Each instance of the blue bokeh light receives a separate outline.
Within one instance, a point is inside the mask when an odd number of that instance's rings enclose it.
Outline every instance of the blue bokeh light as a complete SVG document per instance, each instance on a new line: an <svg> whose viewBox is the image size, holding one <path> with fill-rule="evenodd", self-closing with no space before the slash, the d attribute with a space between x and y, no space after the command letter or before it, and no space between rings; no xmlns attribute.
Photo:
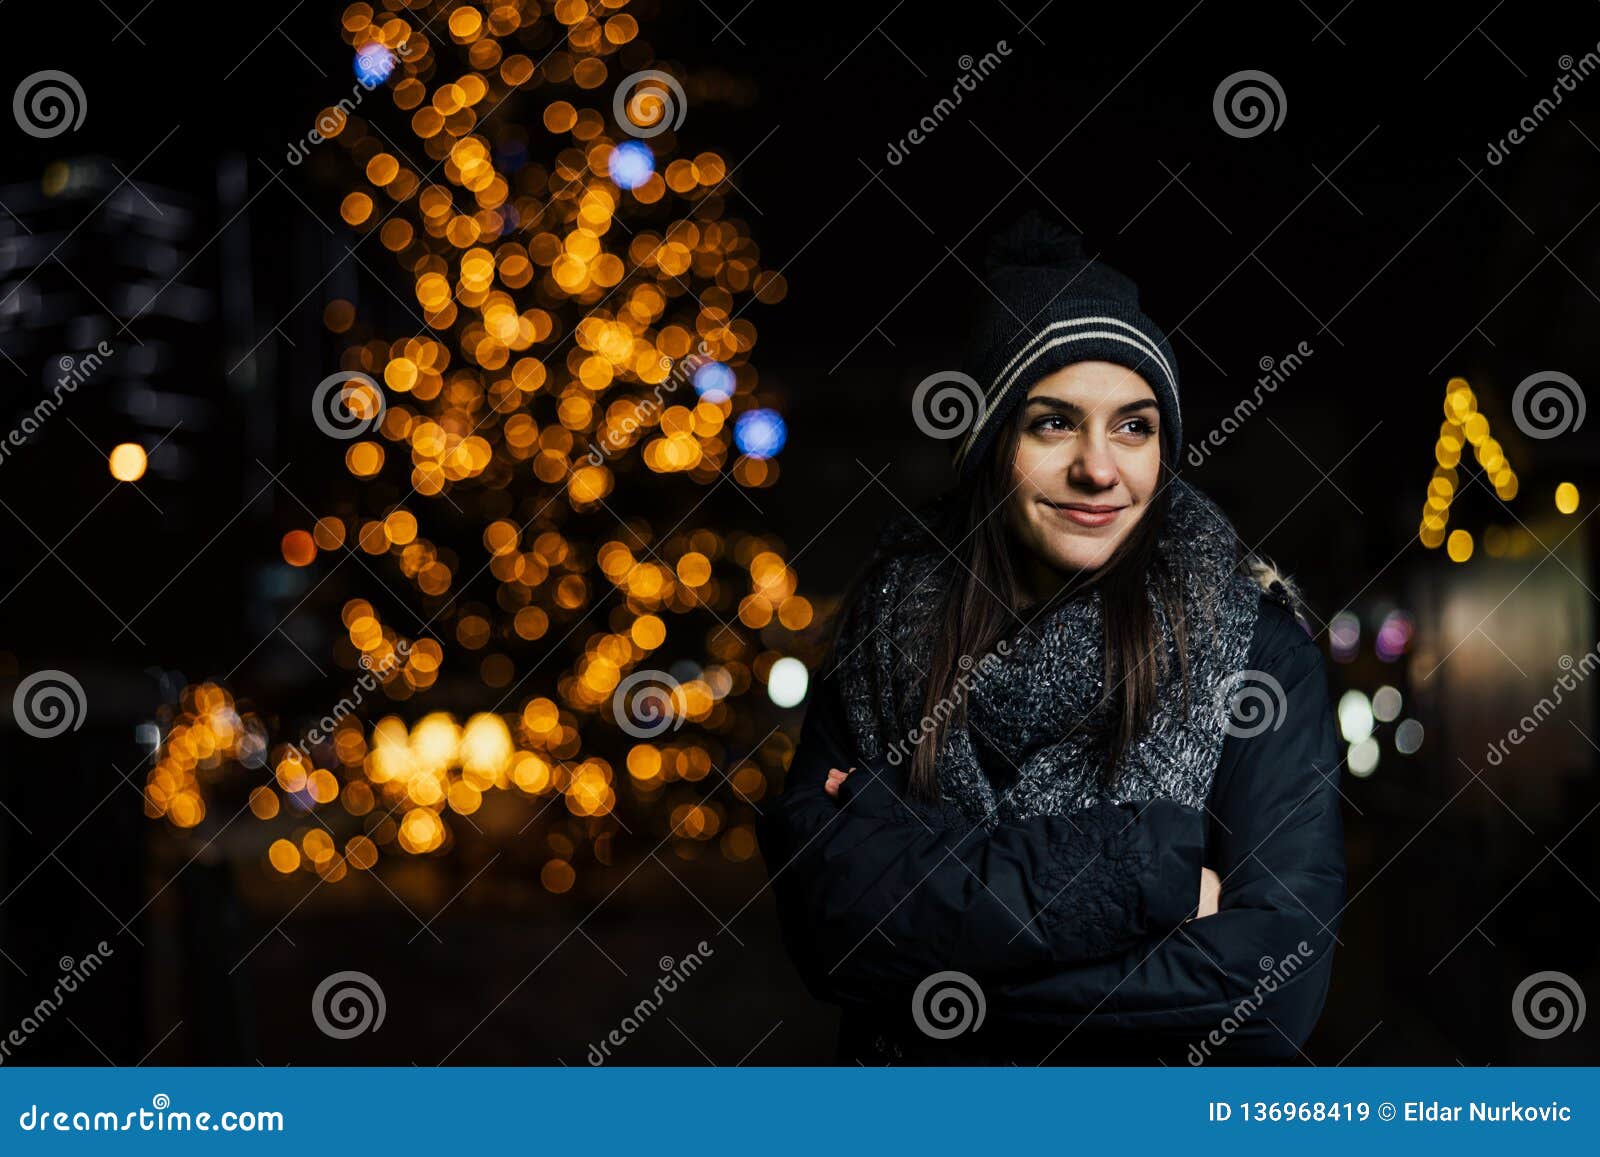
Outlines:
<svg viewBox="0 0 1600 1157"><path fill-rule="evenodd" d="M366 87L371 88L383 83L394 69L396 58L393 52L380 43L369 43L361 48L355 55L354 68L358 80Z"/></svg>
<svg viewBox="0 0 1600 1157"><path fill-rule="evenodd" d="M735 374L731 368L719 362L711 361L698 367L694 372L692 381L701 399L714 403L727 401L732 397L735 390Z"/></svg>
<svg viewBox="0 0 1600 1157"><path fill-rule="evenodd" d="M735 423L735 443L743 453L754 459L768 459L776 456L785 446L787 435L786 424L777 411L769 409L754 409L741 414Z"/></svg>
<svg viewBox="0 0 1600 1157"><path fill-rule="evenodd" d="M614 148L609 159L608 166L610 177L620 188L632 190L642 185L654 174L654 156L645 142L635 140L622 143Z"/></svg>

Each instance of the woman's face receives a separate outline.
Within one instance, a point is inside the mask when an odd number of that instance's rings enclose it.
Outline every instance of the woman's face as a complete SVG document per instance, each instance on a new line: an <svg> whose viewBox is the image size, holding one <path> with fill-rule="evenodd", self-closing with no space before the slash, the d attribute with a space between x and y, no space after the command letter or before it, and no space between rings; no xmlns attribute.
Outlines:
<svg viewBox="0 0 1600 1157"><path fill-rule="evenodd" d="M1007 522L1019 542L1039 561L1060 572L1092 570L1102 565L1143 516L1157 489L1160 461L1159 414L1154 392L1145 379L1129 369L1106 362L1088 361L1067 366L1036 382L1023 405L1021 427L1011 480L1013 489L1007 504Z"/></svg>

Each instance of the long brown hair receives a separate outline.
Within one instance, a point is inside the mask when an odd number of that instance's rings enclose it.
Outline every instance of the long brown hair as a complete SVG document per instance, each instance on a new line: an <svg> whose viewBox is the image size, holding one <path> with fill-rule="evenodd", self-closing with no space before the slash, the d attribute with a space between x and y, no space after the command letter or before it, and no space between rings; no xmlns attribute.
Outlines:
<svg viewBox="0 0 1600 1157"><path fill-rule="evenodd" d="M1075 575L1045 608L1025 608L1018 606L1016 552L1020 550L1007 524L1004 508L1014 487L1011 475L1022 424L1020 407L1016 421L1009 422L988 454L951 498L944 542L958 561L937 618L922 707L933 728L913 752L908 787L913 797L938 800L937 758L950 728L966 722L966 696L953 693L957 679L1001 641L1024 629L1055 601L1098 589L1101 597L1104 664L1100 705L1113 712L1102 779L1109 787L1121 756L1141 733L1156 704L1160 680L1171 667L1161 644L1155 605L1158 601L1172 629L1186 707L1188 702L1188 658L1180 576L1172 573L1156 550L1158 539L1171 505L1172 470L1163 453L1156 494L1143 516L1103 565L1086 574ZM1152 578L1154 598L1146 591Z"/></svg>

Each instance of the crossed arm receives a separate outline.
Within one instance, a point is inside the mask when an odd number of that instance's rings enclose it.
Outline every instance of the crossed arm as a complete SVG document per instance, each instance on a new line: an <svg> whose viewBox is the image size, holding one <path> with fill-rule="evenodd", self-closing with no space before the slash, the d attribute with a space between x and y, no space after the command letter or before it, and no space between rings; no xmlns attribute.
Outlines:
<svg viewBox="0 0 1600 1157"><path fill-rule="evenodd" d="M1303 637L1262 664L1285 691L1280 726L1227 744L1206 813L1166 800L1096 807L1070 815L988 827L972 824L950 807L911 804L894 770L864 764L852 750L835 687L818 685L785 791L761 822L760 834L787 944L812 995L838 1004L883 1007L906 1002L919 982L936 971L962 970L983 985L992 1019L1189 1038L1232 1016L1232 1055L1291 1056L1308 1036L1324 1001L1346 881L1337 791L1338 751L1321 656ZM1199 920L1202 863L1214 865L1222 884L1218 912Z"/></svg>
<svg viewBox="0 0 1600 1157"><path fill-rule="evenodd" d="M1066 817L1042 817L990 827L972 823L953 808L911 803L894 769L857 765L837 794L827 791L828 772L851 753L836 690L825 681L818 686L784 792L761 822L760 835L789 948L814 995L836 1002L870 1004L899 996L932 972L955 968L982 980L1025 976L1042 966L1108 959L1190 917L1197 909L1206 826L1202 812L1165 800L1095 807Z"/></svg>

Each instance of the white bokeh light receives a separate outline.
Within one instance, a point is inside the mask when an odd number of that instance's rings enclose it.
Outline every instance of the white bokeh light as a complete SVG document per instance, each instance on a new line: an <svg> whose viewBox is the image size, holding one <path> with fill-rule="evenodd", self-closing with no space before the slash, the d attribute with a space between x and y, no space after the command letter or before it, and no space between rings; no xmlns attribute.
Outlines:
<svg viewBox="0 0 1600 1157"><path fill-rule="evenodd" d="M1353 689L1345 692L1338 701L1337 713L1343 738L1349 743L1356 744L1368 738L1373 733L1374 717L1371 702L1363 692Z"/></svg>
<svg viewBox="0 0 1600 1157"><path fill-rule="evenodd" d="M786 657L774 662L768 676L767 689L771 701L779 707L788 708L799 704L806 697L809 681L809 673L803 662L796 658Z"/></svg>
<svg viewBox="0 0 1600 1157"><path fill-rule="evenodd" d="M1392 686L1385 685L1379 687L1372 697L1372 708L1375 719L1382 722L1390 722L1398 718L1402 707L1402 697L1400 692Z"/></svg>
<svg viewBox="0 0 1600 1157"><path fill-rule="evenodd" d="M1372 775L1378 766L1380 749L1376 738L1369 737L1350 745L1347 766L1352 775L1363 778Z"/></svg>

